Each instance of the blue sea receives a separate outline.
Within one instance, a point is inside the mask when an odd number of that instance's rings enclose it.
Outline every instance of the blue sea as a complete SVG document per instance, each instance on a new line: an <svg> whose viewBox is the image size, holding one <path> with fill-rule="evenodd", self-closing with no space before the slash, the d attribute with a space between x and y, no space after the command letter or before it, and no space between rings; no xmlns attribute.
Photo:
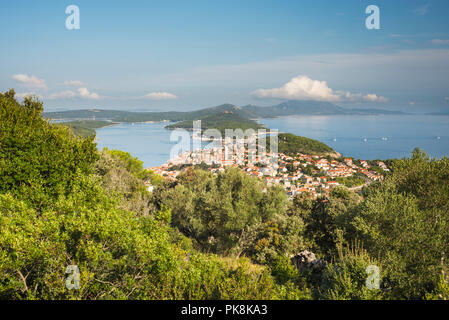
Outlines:
<svg viewBox="0 0 449 320"><path fill-rule="evenodd" d="M373 159L384 159L409 157L414 148L418 147L426 151L431 157L440 158L444 156L449 156L449 116L415 115L334 115L326 116L293 116L270 119L259 119L260 123L271 129L277 129L281 132L287 132L321 141L345 156L368 160ZM118 149L129 152L143 161L145 167L157 166L169 160L170 151L177 141L170 142L171 131L164 128L168 123L125 123L102 128L97 130L97 144L99 149L106 147L112 149Z"/></svg>

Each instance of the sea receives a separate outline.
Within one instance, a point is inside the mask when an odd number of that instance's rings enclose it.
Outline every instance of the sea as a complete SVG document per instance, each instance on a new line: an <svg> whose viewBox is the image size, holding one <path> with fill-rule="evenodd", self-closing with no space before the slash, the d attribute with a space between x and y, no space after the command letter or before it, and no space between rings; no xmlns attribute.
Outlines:
<svg viewBox="0 0 449 320"><path fill-rule="evenodd" d="M409 157L415 148L420 148L433 158L441 158L449 155L449 116L423 115L415 114L411 115L310 115L292 116L257 120L269 129L276 129L280 132L286 132L318 140L328 145L338 152L346 156L367 160L400 158ZM172 136L173 131L165 129L166 123L123 123L97 129L97 148L117 149L129 152L143 162L145 167L152 167L161 165L170 159L170 153L179 141L179 137Z"/></svg>

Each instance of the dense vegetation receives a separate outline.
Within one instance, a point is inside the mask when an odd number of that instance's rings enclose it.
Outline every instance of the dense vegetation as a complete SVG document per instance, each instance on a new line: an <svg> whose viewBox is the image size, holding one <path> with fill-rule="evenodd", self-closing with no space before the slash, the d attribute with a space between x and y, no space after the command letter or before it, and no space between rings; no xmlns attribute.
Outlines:
<svg viewBox="0 0 449 320"><path fill-rule="evenodd" d="M262 182L241 173L239 169L230 169L216 176L201 170L189 170L174 183L168 183L157 191L154 196L159 207L170 207L172 211L172 225L194 241L197 247L203 251L212 252L226 256L233 255L238 257L244 255L259 263L265 263L271 261L279 256L284 256L301 248L300 234L304 231L302 221L288 212L288 205L285 192L280 186L266 189Z"/></svg>
<svg viewBox="0 0 449 320"><path fill-rule="evenodd" d="M232 169L213 175L200 169L190 168L175 181L168 181L143 168L141 162L125 152L110 150L97 151L92 138L77 137L66 127L54 125L41 118L42 103L27 98L21 103L14 98L14 91L0 93L0 299L358 299L449 299L447 247L449 249L449 159L431 159L417 149L411 158L391 161L391 171L381 183L373 183L359 195L343 187L334 188L327 199L312 200L306 193L289 201L281 188L265 186L262 181ZM66 267L77 264L80 271L80 289L66 289ZM369 289L366 285L367 267L373 265L380 269L380 289ZM319 258L313 263L293 264L289 258L306 250L313 252ZM144 181L149 181L157 187L152 194L145 189Z"/></svg>
<svg viewBox="0 0 449 320"><path fill-rule="evenodd" d="M349 188L352 188L364 185L366 182L366 178L365 178L359 174L360 175L355 175L354 173L354 175L347 177L336 177L335 180L336 181L342 185L343 185Z"/></svg>
<svg viewBox="0 0 449 320"><path fill-rule="evenodd" d="M0 299L220 299L260 299L282 297L283 292L266 269L254 267L247 259L223 259L216 255L200 253L189 246L189 240L170 227L171 215L170 209L153 210L142 181L153 174L142 169L140 162L125 153L105 150L98 154L92 139L77 138L65 127L53 125L41 118L42 104L28 98L22 103L15 101L13 90L0 95ZM77 290L69 290L65 288L66 267L70 265L77 265L81 273L81 287Z"/></svg>
<svg viewBox="0 0 449 320"><path fill-rule="evenodd" d="M296 155L297 153L301 153L311 155L338 155L332 148L321 142L316 140L304 137L298 136L288 133L279 133L278 136L278 151L288 155ZM266 144L267 150L270 150L270 139L266 139Z"/></svg>

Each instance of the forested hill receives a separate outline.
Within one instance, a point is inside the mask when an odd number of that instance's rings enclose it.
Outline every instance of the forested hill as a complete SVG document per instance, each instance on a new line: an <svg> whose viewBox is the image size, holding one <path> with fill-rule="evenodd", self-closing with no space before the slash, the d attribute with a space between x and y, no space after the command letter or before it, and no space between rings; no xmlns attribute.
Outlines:
<svg viewBox="0 0 449 320"><path fill-rule="evenodd" d="M57 125L66 126L70 128L72 130L75 135L83 137L94 137L96 134L96 129L97 129L108 126L114 124L114 123L109 121L87 120L81 120L77 121L71 121L58 123Z"/></svg>
<svg viewBox="0 0 449 320"><path fill-rule="evenodd" d="M341 115L362 114L404 114L401 112L376 109L347 109L328 102L306 101L288 101L273 106L263 107L253 105L239 106L229 104L225 104L214 107L206 108L194 111L190 111L182 112L178 111L160 112L137 112L110 110L92 109L63 111L59 112L48 112L43 114L43 118L74 120L107 120L119 122L134 122L157 121L179 121L196 120L218 113L230 111L245 119L265 118L294 115L324 115L337 114Z"/></svg>
<svg viewBox="0 0 449 320"><path fill-rule="evenodd" d="M278 151L288 155L293 155L299 153L307 154L312 155L322 155L341 156L339 153L335 152L332 148L321 142L316 140L291 134L286 133L282 133L278 135Z"/></svg>
<svg viewBox="0 0 449 320"><path fill-rule="evenodd" d="M209 129L215 129L219 130L223 135L226 129L243 129L241 130L253 129L255 130L265 128L259 124L255 121L250 119L245 118L234 112L230 111L224 112L218 112L199 119L201 122L201 127L202 131ZM166 126L167 129L175 129L180 128L189 130L193 129L193 120L187 120Z"/></svg>

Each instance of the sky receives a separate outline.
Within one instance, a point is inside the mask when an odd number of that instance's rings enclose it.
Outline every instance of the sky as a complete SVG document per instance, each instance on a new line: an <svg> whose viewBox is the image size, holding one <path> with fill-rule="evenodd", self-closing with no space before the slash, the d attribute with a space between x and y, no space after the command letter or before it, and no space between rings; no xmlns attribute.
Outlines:
<svg viewBox="0 0 449 320"><path fill-rule="evenodd" d="M449 111L449 0L319 0L315 1L257 0L104 1L100 0L43 1L5 0L0 2L0 90L15 89L19 97L33 94L43 100L45 111L94 108L144 111L191 110L228 103L239 105L254 104L264 106L287 100L306 100L329 101L345 107L378 108L418 112ZM365 12L369 4L379 7L380 29L367 29L365 22L370 15ZM76 5L79 9L79 29L66 29L66 7Z"/></svg>

